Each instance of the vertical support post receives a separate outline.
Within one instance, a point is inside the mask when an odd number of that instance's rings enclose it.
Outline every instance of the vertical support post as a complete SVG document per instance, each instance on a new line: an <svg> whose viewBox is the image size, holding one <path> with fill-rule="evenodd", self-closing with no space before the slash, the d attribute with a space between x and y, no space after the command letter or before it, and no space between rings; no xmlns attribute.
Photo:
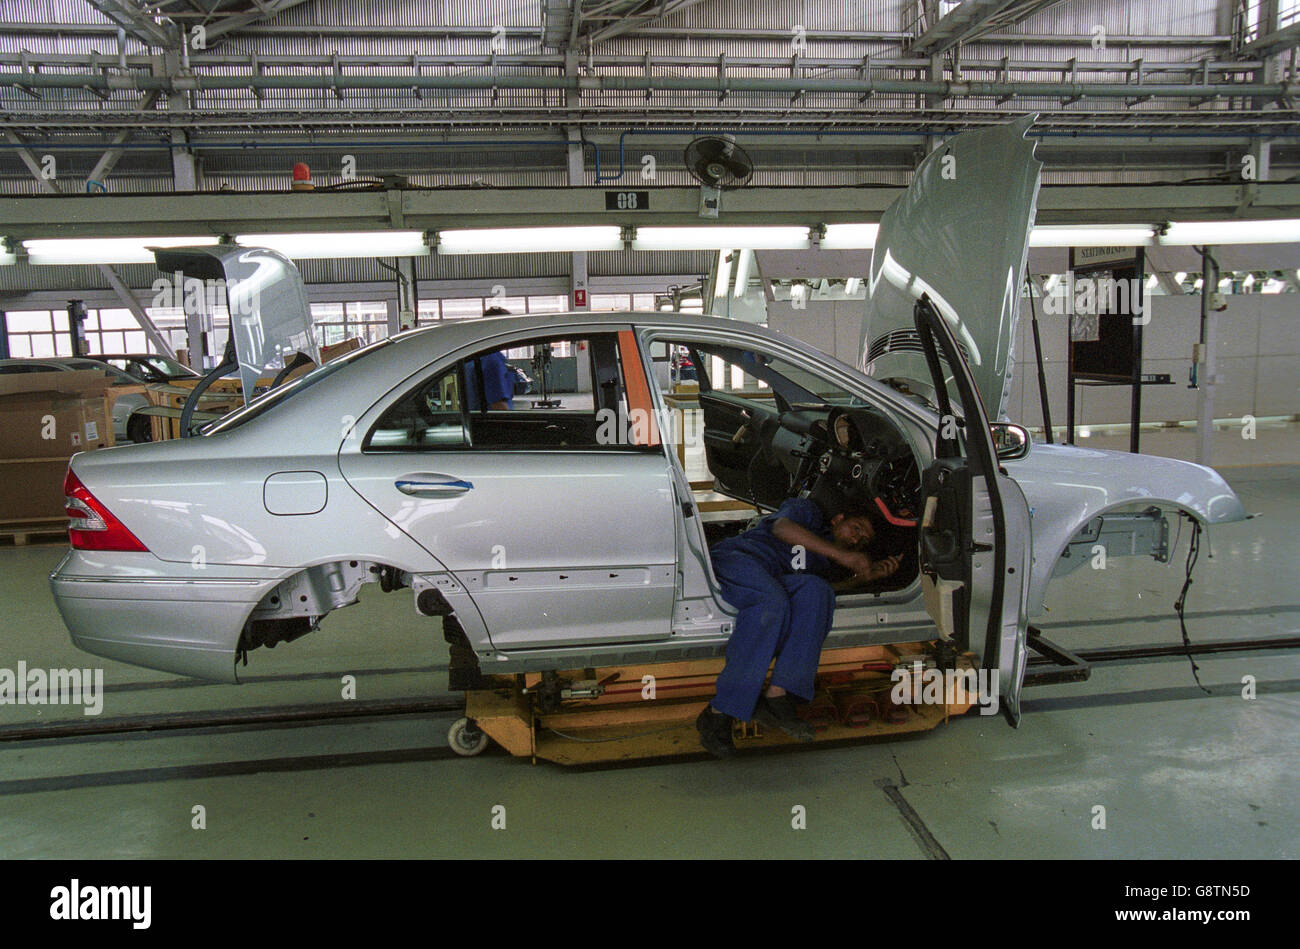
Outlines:
<svg viewBox="0 0 1300 949"><path fill-rule="evenodd" d="M1131 388L1130 427L1130 453L1139 453L1142 394L1142 367L1144 323L1135 320L1132 324L1133 340L1133 376ZM1135 314L1144 314L1148 312L1145 308L1145 253L1142 248L1138 248L1130 286L1134 288L1133 292L1137 297L1136 301L1130 297L1128 315L1131 321Z"/></svg>
<svg viewBox="0 0 1300 949"><path fill-rule="evenodd" d="M0 310L0 359L7 359L11 357L8 334L7 320L5 311Z"/></svg>
<svg viewBox="0 0 1300 949"><path fill-rule="evenodd" d="M198 190L198 173L194 154L188 147L188 133L179 127L175 127L170 132L173 181L173 190L177 192ZM189 109L188 95L184 92L172 92L167 97L169 117L174 126L178 126ZM179 54L175 49L163 53L160 59L155 61L167 78L176 78L181 66ZM157 65L154 70L156 75L160 70Z"/></svg>
<svg viewBox="0 0 1300 949"><path fill-rule="evenodd" d="M1066 375L1067 391L1067 419L1065 443L1069 445L1075 445L1076 391L1076 385L1074 371L1074 348L1072 344L1074 337L1074 314L1071 296L1071 304L1069 308L1067 319L1067 371ZM1072 272L1066 276L1071 281L1067 286L1073 286Z"/></svg>
<svg viewBox="0 0 1300 949"><path fill-rule="evenodd" d="M88 355L88 349L85 332L85 322L87 314L83 301L79 299L70 299L67 303L68 326L70 338L71 356L76 357L84 357Z"/></svg>
<svg viewBox="0 0 1300 949"><path fill-rule="evenodd" d="M401 257L396 262L399 273L398 288L398 324L395 328L392 324L393 315L390 310L389 334L400 332L402 328L414 328L418 322L419 301L418 286L415 268L415 257Z"/></svg>
<svg viewBox="0 0 1300 949"><path fill-rule="evenodd" d="M571 281L569 306L573 309L582 311L589 310L590 302L588 290L588 272L587 251L571 252ZM568 182L570 186L582 186L585 182L585 169L583 149L578 130L571 128L568 132L567 164Z"/></svg>
<svg viewBox="0 0 1300 949"><path fill-rule="evenodd" d="M1217 290L1219 278L1219 267L1208 246L1201 249L1203 265L1202 275L1200 334L1198 380L1197 463L1211 464L1213 431L1214 389L1217 382L1215 352L1217 341L1215 322L1211 317L1211 297Z"/></svg>

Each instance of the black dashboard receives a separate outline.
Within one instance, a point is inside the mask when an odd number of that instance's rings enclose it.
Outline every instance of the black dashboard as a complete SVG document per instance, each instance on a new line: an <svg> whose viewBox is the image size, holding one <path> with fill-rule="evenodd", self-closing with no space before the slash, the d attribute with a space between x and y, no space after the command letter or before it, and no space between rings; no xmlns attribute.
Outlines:
<svg viewBox="0 0 1300 949"><path fill-rule="evenodd" d="M807 486L811 496L830 501L836 496L874 505L888 522L899 527L913 527L919 515L921 480L916 458L908 442L889 418L873 408L797 404L779 416L780 431L773 436L772 448L789 468L799 486Z"/></svg>

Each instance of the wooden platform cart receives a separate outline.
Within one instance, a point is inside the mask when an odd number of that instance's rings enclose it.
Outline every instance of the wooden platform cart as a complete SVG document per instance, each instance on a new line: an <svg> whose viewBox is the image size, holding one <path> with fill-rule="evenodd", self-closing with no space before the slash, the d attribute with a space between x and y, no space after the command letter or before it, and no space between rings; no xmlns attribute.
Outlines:
<svg viewBox="0 0 1300 949"><path fill-rule="evenodd" d="M512 755L567 765L584 765L703 754L693 722L712 696L724 661L720 659L584 669L510 676L479 676L466 691L466 716L455 723L448 736L453 750L462 755L478 754L494 740ZM891 697L898 668L915 681L918 669L942 664L960 670L973 668L970 655L945 655L942 643L913 643L831 649L823 652L814 701L803 707L802 714L816 728L816 742L887 738L932 729L956 715L965 714L977 700L973 692L947 696L947 704L896 704ZM736 724L734 735L737 750L792 744L796 741L782 733L750 723Z"/></svg>

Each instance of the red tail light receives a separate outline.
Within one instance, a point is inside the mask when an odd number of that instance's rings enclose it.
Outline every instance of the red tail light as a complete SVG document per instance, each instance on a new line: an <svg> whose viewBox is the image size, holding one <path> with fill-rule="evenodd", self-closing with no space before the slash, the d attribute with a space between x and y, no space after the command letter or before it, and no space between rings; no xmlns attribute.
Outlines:
<svg viewBox="0 0 1300 949"><path fill-rule="evenodd" d="M65 510L69 517L68 529L71 546L75 549L90 550L147 552L147 548L102 504L90 492L75 475L69 467L64 480Z"/></svg>

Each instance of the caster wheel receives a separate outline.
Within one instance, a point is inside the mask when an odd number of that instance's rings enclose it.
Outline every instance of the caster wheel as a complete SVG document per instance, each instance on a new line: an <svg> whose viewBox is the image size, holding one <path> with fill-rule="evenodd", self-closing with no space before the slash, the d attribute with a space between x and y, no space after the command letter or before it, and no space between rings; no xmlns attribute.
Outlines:
<svg viewBox="0 0 1300 949"><path fill-rule="evenodd" d="M487 748L490 742L490 737L467 718L461 718L453 723L448 733L448 739L450 747L456 754L467 757L478 755Z"/></svg>

